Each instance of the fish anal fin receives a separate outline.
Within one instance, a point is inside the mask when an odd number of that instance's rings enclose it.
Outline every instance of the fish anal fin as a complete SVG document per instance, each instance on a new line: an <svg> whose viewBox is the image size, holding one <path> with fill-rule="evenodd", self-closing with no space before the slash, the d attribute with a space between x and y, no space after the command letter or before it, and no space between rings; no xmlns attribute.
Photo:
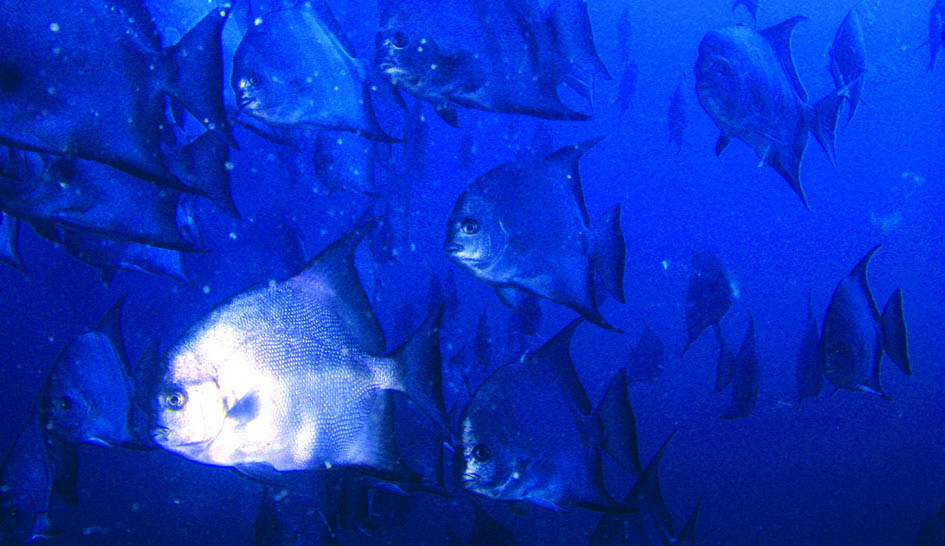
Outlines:
<svg viewBox="0 0 945 546"><path fill-rule="evenodd" d="M437 114L441 119L449 125L455 128L459 128L457 108L448 103L437 103L434 107Z"/></svg>
<svg viewBox="0 0 945 546"><path fill-rule="evenodd" d="M723 133L719 137L716 143L715 150L717 157L720 157L722 152L726 149L730 142L730 137Z"/></svg>
<svg viewBox="0 0 945 546"><path fill-rule="evenodd" d="M759 32L771 45L777 56L784 72L803 102L807 102L808 98L805 90L797 74L792 57L790 43L791 35L796 24L807 19L805 15L798 15Z"/></svg>

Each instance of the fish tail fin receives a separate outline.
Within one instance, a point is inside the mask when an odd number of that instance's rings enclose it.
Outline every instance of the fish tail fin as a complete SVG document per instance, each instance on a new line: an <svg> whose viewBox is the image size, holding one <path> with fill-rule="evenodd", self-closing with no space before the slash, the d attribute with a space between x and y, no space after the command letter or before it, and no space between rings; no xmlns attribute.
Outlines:
<svg viewBox="0 0 945 546"><path fill-rule="evenodd" d="M121 267L158 276L165 276L189 287L190 282L184 270L181 252L137 243L128 243L122 254L122 260Z"/></svg>
<svg viewBox="0 0 945 546"><path fill-rule="evenodd" d="M576 38L567 43L558 43L558 50L571 64L578 65L577 68L590 72L601 77L606 80L612 80L611 75L596 51L593 41L591 24L586 2L579 0L556 0L550 9L546 22L555 36L569 36Z"/></svg>
<svg viewBox="0 0 945 546"><path fill-rule="evenodd" d="M599 443L602 449L615 459L622 468L635 477L642 476L643 472L639 457L636 424L635 417L628 397L627 380L627 374L625 369L620 369L613 377L603 398L594 412L594 416L597 420L601 428Z"/></svg>
<svg viewBox="0 0 945 546"><path fill-rule="evenodd" d="M439 346L439 329L445 306L442 303L436 306L408 341L394 351L391 355L400 372L403 383L401 389L424 413L445 431L449 432L442 390L441 356Z"/></svg>
<svg viewBox="0 0 945 546"><path fill-rule="evenodd" d="M810 126L810 130L827 155L830 162L836 169L836 155L835 146L837 122L840 108L845 97L849 95L850 84L842 89L833 91L819 101L813 106ZM853 83L860 82L860 77Z"/></svg>
<svg viewBox="0 0 945 546"><path fill-rule="evenodd" d="M213 131L208 130L169 156L172 172L213 202L215 206L232 218L240 221L241 217L233 201L230 188L229 147L213 135Z"/></svg>
<svg viewBox="0 0 945 546"><path fill-rule="evenodd" d="M848 86L848 92L847 97L850 107L847 119L847 124L851 121L857 107L861 103L862 99L861 97L862 91L863 77L861 75Z"/></svg>
<svg viewBox="0 0 945 546"><path fill-rule="evenodd" d="M904 374L911 375L912 371L908 353L907 332L903 311L902 296L902 289L897 289L889 299L881 315L881 322L883 333L883 348Z"/></svg>
<svg viewBox="0 0 945 546"><path fill-rule="evenodd" d="M591 258L595 268L598 272L606 289L621 303L625 303L623 280L625 263L625 241L620 225L620 204L618 203L607 210L594 229L595 239L595 252Z"/></svg>
<svg viewBox="0 0 945 546"><path fill-rule="evenodd" d="M177 101L213 134L228 146L239 148L230 133L230 128L227 122L223 104L223 61L220 34L228 13L227 9L215 8L206 16L176 44L165 51L172 63L171 73L165 85L165 91Z"/></svg>

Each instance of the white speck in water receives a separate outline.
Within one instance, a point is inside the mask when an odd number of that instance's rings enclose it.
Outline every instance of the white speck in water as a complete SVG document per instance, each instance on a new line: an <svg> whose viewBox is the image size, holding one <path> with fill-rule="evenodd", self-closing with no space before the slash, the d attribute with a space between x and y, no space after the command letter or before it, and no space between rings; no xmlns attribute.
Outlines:
<svg viewBox="0 0 945 546"><path fill-rule="evenodd" d="M60 26L58 23L54 22L49 24L49 29L53 32L57 32L60 30Z"/></svg>
<svg viewBox="0 0 945 546"><path fill-rule="evenodd" d="M205 294L209 294L211 290L210 286L208 285L204 285L202 289L203 293Z"/></svg>

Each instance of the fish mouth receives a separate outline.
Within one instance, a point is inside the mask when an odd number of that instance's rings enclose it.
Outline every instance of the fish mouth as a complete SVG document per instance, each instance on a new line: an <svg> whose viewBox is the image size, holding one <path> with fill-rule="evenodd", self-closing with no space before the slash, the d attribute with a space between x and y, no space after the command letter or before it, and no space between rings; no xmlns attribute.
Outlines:
<svg viewBox="0 0 945 546"><path fill-rule="evenodd" d="M448 241L445 242L443 247L444 251L448 254L457 254L464 250L464 245L454 242Z"/></svg>
<svg viewBox="0 0 945 546"><path fill-rule="evenodd" d="M150 430L149 435L154 442L169 449L186 448L200 447L211 444L215 438L211 438L192 442L170 443L169 440L170 430L168 427L156 426Z"/></svg>
<svg viewBox="0 0 945 546"><path fill-rule="evenodd" d="M473 484L478 482L482 479L478 474L472 473L463 473L461 480L464 486L469 484Z"/></svg>
<svg viewBox="0 0 945 546"><path fill-rule="evenodd" d="M250 94L245 93L241 93L237 100L237 106L239 110L249 109L256 101L255 97Z"/></svg>

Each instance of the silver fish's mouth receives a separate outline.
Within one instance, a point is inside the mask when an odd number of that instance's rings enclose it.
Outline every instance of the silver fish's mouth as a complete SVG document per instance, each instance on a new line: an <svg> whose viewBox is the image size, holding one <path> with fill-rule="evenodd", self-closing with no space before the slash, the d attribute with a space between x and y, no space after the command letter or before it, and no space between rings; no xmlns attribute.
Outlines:
<svg viewBox="0 0 945 546"><path fill-rule="evenodd" d="M397 67L395 63L389 60L385 60L377 63L377 69L383 73Z"/></svg>
<svg viewBox="0 0 945 546"><path fill-rule="evenodd" d="M446 253L451 254L455 254L460 252L464 250L464 246L458 243L447 241L444 245L443 249Z"/></svg>
<svg viewBox="0 0 945 546"><path fill-rule="evenodd" d="M166 427L156 426L149 431L149 435L151 439L157 443L162 444L167 442L170 430Z"/></svg>
<svg viewBox="0 0 945 546"><path fill-rule="evenodd" d="M464 486L470 484L476 483L480 481L482 477L477 474L473 473L464 473L461 480Z"/></svg>

